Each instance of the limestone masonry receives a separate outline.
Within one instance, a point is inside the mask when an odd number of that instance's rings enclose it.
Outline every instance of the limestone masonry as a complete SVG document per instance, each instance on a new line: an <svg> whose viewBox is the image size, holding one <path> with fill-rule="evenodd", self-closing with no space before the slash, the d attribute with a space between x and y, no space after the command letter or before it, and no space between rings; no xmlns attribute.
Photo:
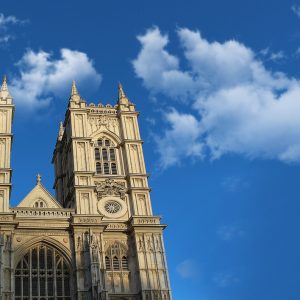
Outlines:
<svg viewBox="0 0 300 300"><path fill-rule="evenodd" d="M58 136L53 154L55 173L54 187L56 191L55 199L46 189L41 182L41 176L37 176L35 188L15 207L10 207L11 179L12 172L11 165L12 125L14 110L13 101L4 78L0 92L0 299L49 299L156 300L171 300L171 295L162 232L165 227L160 221L160 217L153 215L141 139L135 106L126 96L120 84L117 105L87 104L79 94L74 81L64 122L60 124Z"/></svg>

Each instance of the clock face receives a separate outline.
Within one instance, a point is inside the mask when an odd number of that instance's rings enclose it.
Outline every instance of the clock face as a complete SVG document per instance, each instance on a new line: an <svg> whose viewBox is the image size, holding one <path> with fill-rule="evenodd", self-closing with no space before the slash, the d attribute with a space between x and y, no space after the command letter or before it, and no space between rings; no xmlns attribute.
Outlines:
<svg viewBox="0 0 300 300"><path fill-rule="evenodd" d="M111 218L119 218L123 216L127 211L127 206L125 201L117 197L110 196L100 199L98 202L98 212L106 217Z"/></svg>

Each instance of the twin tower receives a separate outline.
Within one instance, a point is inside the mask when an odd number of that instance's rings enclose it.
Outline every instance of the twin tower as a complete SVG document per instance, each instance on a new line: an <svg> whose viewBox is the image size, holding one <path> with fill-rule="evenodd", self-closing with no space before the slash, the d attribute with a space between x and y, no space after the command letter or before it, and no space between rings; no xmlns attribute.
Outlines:
<svg viewBox="0 0 300 300"><path fill-rule="evenodd" d="M0 299L50 299L151 300L171 300L171 295L162 232L165 226L160 223L160 217L153 216L148 183L143 154L142 145L135 106L126 96L120 84L117 105L88 104L82 99L74 81L64 122L60 124L59 132L53 155L53 162L55 169L54 187L56 191L56 197L52 196L43 185L39 175L34 187L16 207L9 207L12 171L11 166L12 122L15 108L4 77L0 92Z"/></svg>

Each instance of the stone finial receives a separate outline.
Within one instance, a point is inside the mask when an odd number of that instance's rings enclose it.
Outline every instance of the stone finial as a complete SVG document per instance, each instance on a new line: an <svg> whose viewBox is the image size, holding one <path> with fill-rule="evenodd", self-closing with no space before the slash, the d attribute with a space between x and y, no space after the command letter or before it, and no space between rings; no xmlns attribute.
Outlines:
<svg viewBox="0 0 300 300"><path fill-rule="evenodd" d="M62 121L61 120L60 124L58 136L58 140L61 141L64 133L64 129Z"/></svg>
<svg viewBox="0 0 300 300"><path fill-rule="evenodd" d="M119 83L118 88L118 106L119 110L129 111L127 110L133 111L135 110L134 105L127 97L124 91L123 87L121 83Z"/></svg>
<svg viewBox="0 0 300 300"><path fill-rule="evenodd" d="M10 94L8 88L6 75L5 77L4 75L2 83L0 90L0 99L5 99L12 98Z"/></svg>
<svg viewBox="0 0 300 300"><path fill-rule="evenodd" d="M42 177L41 176L40 174L37 174L36 179L36 184L40 184L41 182Z"/></svg>
<svg viewBox="0 0 300 300"><path fill-rule="evenodd" d="M129 101L125 94L123 87L121 83L119 83L118 88L118 103L119 105L123 105L127 106L129 103Z"/></svg>
<svg viewBox="0 0 300 300"><path fill-rule="evenodd" d="M72 81L71 96L75 95L79 95L76 84L75 80Z"/></svg>
<svg viewBox="0 0 300 300"><path fill-rule="evenodd" d="M120 101L122 99L127 98L124 91L122 84L119 82L118 89L118 100Z"/></svg>
<svg viewBox="0 0 300 300"><path fill-rule="evenodd" d="M81 98L77 88L75 80L73 80L72 83L71 93L70 97L70 101L72 102L79 103L81 100Z"/></svg>

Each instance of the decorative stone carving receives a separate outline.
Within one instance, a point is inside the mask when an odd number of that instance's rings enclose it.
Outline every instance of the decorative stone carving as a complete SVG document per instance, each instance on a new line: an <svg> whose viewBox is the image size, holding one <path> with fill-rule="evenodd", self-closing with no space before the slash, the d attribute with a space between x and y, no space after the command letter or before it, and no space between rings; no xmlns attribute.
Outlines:
<svg viewBox="0 0 300 300"><path fill-rule="evenodd" d="M119 243L121 246L122 244L122 250L125 254L128 250L128 245L126 240L121 240L123 239L117 240L114 239L110 240L105 240L104 243L104 247L106 252L108 248L114 244Z"/></svg>
<svg viewBox="0 0 300 300"><path fill-rule="evenodd" d="M82 251L83 249L83 242L80 236L78 236L77 239L77 250Z"/></svg>
<svg viewBox="0 0 300 300"><path fill-rule="evenodd" d="M30 208L26 209L26 208L23 209L19 208L15 208L17 209L12 209L12 212L17 215L15 216L22 217L28 217L33 218L31 217L38 218L44 217L55 218L70 218L72 210L66 210L68 209L62 210L64 209L58 210L53 210L43 209L35 210L34 208Z"/></svg>
<svg viewBox="0 0 300 300"><path fill-rule="evenodd" d="M106 228L106 230L112 230L110 231L117 230L125 230L127 229L127 225L122 223L110 223Z"/></svg>
<svg viewBox="0 0 300 300"><path fill-rule="evenodd" d="M112 196L106 196L108 197L101 198L98 202L97 206L98 212L102 215L107 217L116 219L122 217L127 211L127 204L118 197Z"/></svg>
<svg viewBox="0 0 300 300"><path fill-rule="evenodd" d="M6 235L5 238L5 248L3 248L7 251L11 250L12 248L11 249L12 243L12 239L11 235Z"/></svg>
<svg viewBox="0 0 300 300"><path fill-rule="evenodd" d="M122 199L124 200L125 198L125 194L127 191L127 190L124 183L115 182L113 179L107 179L103 182L96 182L96 188L97 196L98 200L99 200L105 196L118 196Z"/></svg>
<svg viewBox="0 0 300 300"><path fill-rule="evenodd" d="M96 237L97 236L91 235L90 242L90 247L93 249L97 249L99 245L98 246L98 241Z"/></svg>
<svg viewBox="0 0 300 300"><path fill-rule="evenodd" d="M144 251L145 249L144 241L143 238L140 237L138 241L139 252L140 251Z"/></svg>
<svg viewBox="0 0 300 300"><path fill-rule="evenodd" d="M155 242L155 247L157 252L162 252L161 242L159 237L156 237Z"/></svg>
<svg viewBox="0 0 300 300"><path fill-rule="evenodd" d="M149 237L147 240L147 250L151 252L154 250L153 243Z"/></svg>
<svg viewBox="0 0 300 300"><path fill-rule="evenodd" d="M115 118L109 117L102 115L103 116L95 117L97 118L93 117L89 118L89 122L91 130L92 134L93 133L99 129L102 127L100 126L102 126L109 130L113 132L116 132L119 128L118 120Z"/></svg>
<svg viewBox="0 0 300 300"><path fill-rule="evenodd" d="M81 223L98 223L98 219L96 218L85 217L83 218L79 218L79 220L77 220Z"/></svg>

